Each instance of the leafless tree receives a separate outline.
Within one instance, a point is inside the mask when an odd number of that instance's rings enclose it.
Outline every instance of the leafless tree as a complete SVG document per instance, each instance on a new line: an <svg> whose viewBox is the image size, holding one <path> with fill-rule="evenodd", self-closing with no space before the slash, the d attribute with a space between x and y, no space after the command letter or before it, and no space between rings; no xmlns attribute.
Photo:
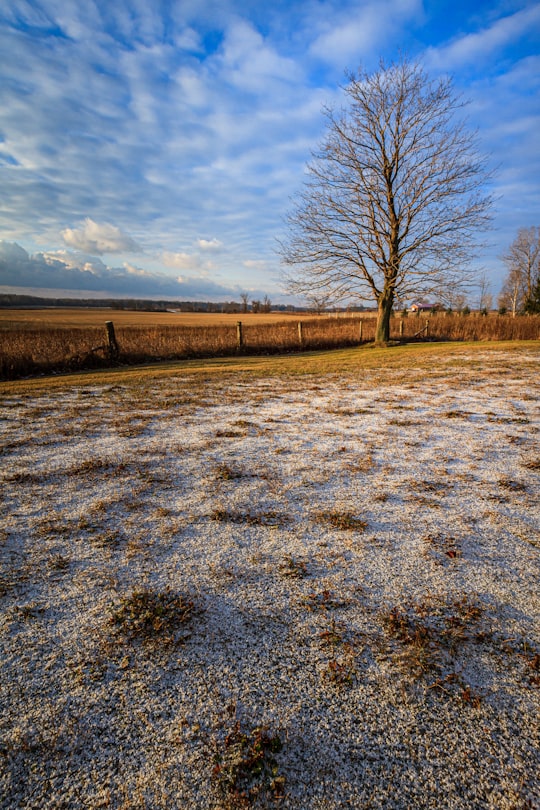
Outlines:
<svg viewBox="0 0 540 810"><path fill-rule="evenodd" d="M487 276L484 272L480 277L477 285L479 294L478 303L478 309L481 311L488 311L492 308L493 300L490 290L491 285Z"/></svg>
<svg viewBox="0 0 540 810"><path fill-rule="evenodd" d="M457 290L450 293L447 297L448 304L451 309L456 311L461 312L468 306L467 297L462 291Z"/></svg>
<svg viewBox="0 0 540 810"><path fill-rule="evenodd" d="M522 309L526 300L524 280L523 274L516 268L510 268L505 280L500 294L498 300L499 307L503 307L512 312L514 318L517 312Z"/></svg>
<svg viewBox="0 0 540 810"><path fill-rule="evenodd" d="M503 288L502 295L506 294L513 302L513 312L523 307L532 296L532 292L540 274L540 227L534 227L527 228L520 228L515 239L510 246L506 254L502 257L508 269L508 273Z"/></svg>
<svg viewBox="0 0 540 810"><path fill-rule="evenodd" d="M331 308L335 303L335 297L332 290L325 290L321 285L317 288L315 288L305 294L309 308L317 314L321 314Z"/></svg>
<svg viewBox="0 0 540 810"><path fill-rule="evenodd" d="M383 344L389 340L390 318L396 295L402 300L411 296L434 295L441 301L445 289L456 291L465 279L465 267L474 254L478 232L487 226L492 199L483 189L489 176L486 159L479 154L475 134L468 131L465 123L454 118L464 104L455 94L450 79L430 80L420 64L404 59L370 74L350 75L345 90L349 106L338 114L326 109L327 135L308 167L308 179L288 219L289 231L281 246L281 256L288 268L284 274L288 291L308 296L332 289L335 299L356 303L375 298L378 310L376 341Z"/></svg>
<svg viewBox="0 0 540 810"><path fill-rule="evenodd" d="M241 293L240 297L242 302L241 306L241 310L243 314L248 312L248 293Z"/></svg>

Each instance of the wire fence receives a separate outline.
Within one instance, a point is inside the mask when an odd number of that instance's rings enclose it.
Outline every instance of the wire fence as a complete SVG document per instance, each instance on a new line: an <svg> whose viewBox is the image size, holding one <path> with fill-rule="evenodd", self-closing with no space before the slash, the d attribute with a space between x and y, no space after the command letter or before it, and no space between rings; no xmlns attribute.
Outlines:
<svg viewBox="0 0 540 810"><path fill-rule="evenodd" d="M237 355L285 353L355 346L372 342L375 338L376 318L353 316L320 317L298 321L267 323L239 322L231 325L199 326L124 326L116 328L110 321L100 327L60 327L12 328L0 333L0 379L13 379L26 376L104 367L112 365ZM540 316L463 315L439 313L430 315L394 316L391 321L391 341L462 341L533 340L540 339Z"/></svg>

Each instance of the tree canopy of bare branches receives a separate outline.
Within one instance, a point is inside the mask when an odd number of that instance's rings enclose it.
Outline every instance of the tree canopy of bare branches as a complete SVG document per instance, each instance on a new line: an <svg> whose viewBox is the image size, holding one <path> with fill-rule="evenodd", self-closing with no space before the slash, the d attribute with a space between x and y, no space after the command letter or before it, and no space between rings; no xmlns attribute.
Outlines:
<svg viewBox="0 0 540 810"><path fill-rule="evenodd" d="M513 314L527 307L528 302L532 299L534 290L540 278L540 227L519 228L516 237L502 258L506 265L508 272L504 282L499 301L503 305L511 310Z"/></svg>
<svg viewBox="0 0 540 810"><path fill-rule="evenodd" d="M363 302L374 299L378 307L377 342L383 343L389 340L390 317L396 296L401 300L420 295L436 295L439 301L447 288L455 291L467 274L467 264L474 255L479 232L489 224L492 198L484 191L489 175L486 159L478 152L476 137L456 115L464 105L455 94L450 79L431 81L420 64L404 59L370 74L350 75L345 89L348 105L338 114L326 109L327 135L308 167L308 178L288 219L289 232L280 246L288 291L307 296L332 293L334 301Z"/></svg>

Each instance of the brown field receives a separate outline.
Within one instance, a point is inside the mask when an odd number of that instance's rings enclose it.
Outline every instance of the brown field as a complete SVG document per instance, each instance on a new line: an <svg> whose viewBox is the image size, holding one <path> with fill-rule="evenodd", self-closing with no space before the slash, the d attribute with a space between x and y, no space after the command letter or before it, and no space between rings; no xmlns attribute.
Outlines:
<svg viewBox="0 0 540 810"><path fill-rule="evenodd" d="M143 363L255 354L276 354L348 347L373 342L375 335L375 318L348 314L315 316L281 313L256 314L152 313L104 309L12 310L0 313L0 379L15 379L19 377ZM490 316L437 314L391 318L391 339L396 342L425 341L471 341L536 340L540 338L540 316ZM117 346L110 345L105 328L107 320L114 323ZM240 337L236 326L239 320L242 324Z"/></svg>
<svg viewBox="0 0 540 810"><path fill-rule="evenodd" d="M112 320L116 326L127 327L185 326L191 327L202 326L234 325L240 320L248 325L312 319L317 316L310 314L280 312L258 313L154 312L119 310L108 308L67 308L14 309L0 309L0 330L8 329L41 328L82 328L103 326L105 321ZM359 313L356 317L373 317L376 313ZM324 320L334 316L324 315L319 317Z"/></svg>

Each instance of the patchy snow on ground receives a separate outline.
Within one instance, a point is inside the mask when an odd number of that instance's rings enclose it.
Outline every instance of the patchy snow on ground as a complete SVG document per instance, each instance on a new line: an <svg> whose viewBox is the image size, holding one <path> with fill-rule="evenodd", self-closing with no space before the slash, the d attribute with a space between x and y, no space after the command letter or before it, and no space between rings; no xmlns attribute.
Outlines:
<svg viewBox="0 0 540 810"><path fill-rule="evenodd" d="M143 382L64 388L42 395L3 395L0 408L1 513L0 803L2 808L230 808L275 806L311 810L342 808L540 808L540 565L540 389L537 351L465 350L407 370L365 369L338 374L271 378L179 374Z"/></svg>

